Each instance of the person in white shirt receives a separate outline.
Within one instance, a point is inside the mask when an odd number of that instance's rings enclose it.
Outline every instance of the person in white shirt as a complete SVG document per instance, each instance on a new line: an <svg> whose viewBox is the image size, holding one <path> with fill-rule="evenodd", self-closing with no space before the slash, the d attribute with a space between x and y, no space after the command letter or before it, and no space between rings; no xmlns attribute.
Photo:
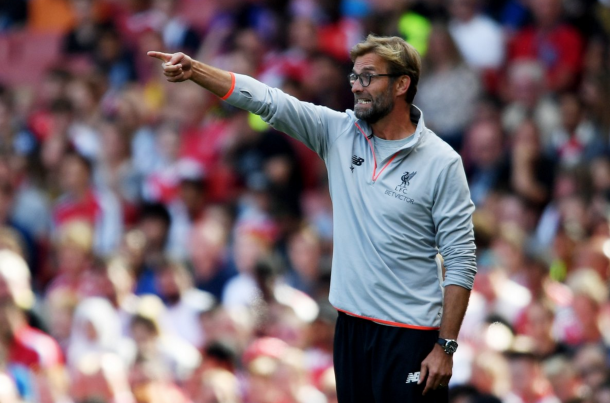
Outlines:
<svg viewBox="0 0 610 403"><path fill-rule="evenodd" d="M451 19L449 25L449 30L451 34L466 62L470 67L481 70L488 69L496 69L500 67L505 57L505 44L504 35L501 26L489 17L484 15L478 11L478 0L451 0L449 10L451 15Z"/></svg>

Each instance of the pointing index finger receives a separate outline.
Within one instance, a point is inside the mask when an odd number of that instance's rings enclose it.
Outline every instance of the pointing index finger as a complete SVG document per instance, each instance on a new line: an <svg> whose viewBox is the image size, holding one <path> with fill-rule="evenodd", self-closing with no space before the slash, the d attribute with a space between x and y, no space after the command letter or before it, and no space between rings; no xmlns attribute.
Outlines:
<svg viewBox="0 0 610 403"><path fill-rule="evenodd" d="M156 51L150 51L146 53L148 54L147 55L151 57L156 58L160 60L165 62L169 62L171 59L172 55L170 54L165 53Z"/></svg>

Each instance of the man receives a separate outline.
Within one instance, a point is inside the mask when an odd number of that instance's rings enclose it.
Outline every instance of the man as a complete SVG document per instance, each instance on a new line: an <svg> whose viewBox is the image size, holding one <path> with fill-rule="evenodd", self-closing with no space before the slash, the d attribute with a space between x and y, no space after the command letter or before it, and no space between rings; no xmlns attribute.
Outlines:
<svg viewBox="0 0 610 403"><path fill-rule="evenodd" d="M184 54L147 53L164 61L163 70L169 81L178 82L190 79L233 105L254 112L276 128L302 141L322 157L327 165L334 212L334 251L329 302L339 311L334 350L338 395L340 403L359 402L447 402L447 383L452 374L452 354L476 271L472 221L473 207L460 158L450 147L425 127L421 111L412 104L417 88L421 62L415 49L401 39L370 36L352 49L353 70L349 77L355 99L354 111L339 112L300 101L249 77L226 72L193 60ZM443 284L442 268L435 258L440 251L447 271Z"/></svg>

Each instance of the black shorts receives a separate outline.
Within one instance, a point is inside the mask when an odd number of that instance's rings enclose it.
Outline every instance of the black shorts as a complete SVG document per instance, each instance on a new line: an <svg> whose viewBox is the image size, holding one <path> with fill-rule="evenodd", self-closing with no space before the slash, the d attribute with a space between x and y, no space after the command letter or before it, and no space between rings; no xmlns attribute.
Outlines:
<svg viewBox="0 0 610 403"><path fill-rule="evenodd" d="M334 362L339 403L448 403L448 388L443 388L430 391L424 397L422 394L425 384L418 385L421 363L432 350L438 339L439 332L435 330L419 330L382 325L340 312L337 320L334 344Z"/></svg>

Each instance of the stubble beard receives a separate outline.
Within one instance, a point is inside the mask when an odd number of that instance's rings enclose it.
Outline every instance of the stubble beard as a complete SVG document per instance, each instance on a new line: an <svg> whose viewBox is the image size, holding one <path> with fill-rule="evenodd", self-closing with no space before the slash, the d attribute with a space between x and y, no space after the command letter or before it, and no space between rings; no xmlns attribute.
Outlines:
<svg viewBox="0 0 610 403"><path fill-rule="evenodd" d="M394 109L394 100L391 95L391 88L388 88L384 93L373 99L370 105L370 108L363 110L358 108L358 103L354 107L354 112L356 117L368 123L369 125L377 122L389 114Z"/></svg>

